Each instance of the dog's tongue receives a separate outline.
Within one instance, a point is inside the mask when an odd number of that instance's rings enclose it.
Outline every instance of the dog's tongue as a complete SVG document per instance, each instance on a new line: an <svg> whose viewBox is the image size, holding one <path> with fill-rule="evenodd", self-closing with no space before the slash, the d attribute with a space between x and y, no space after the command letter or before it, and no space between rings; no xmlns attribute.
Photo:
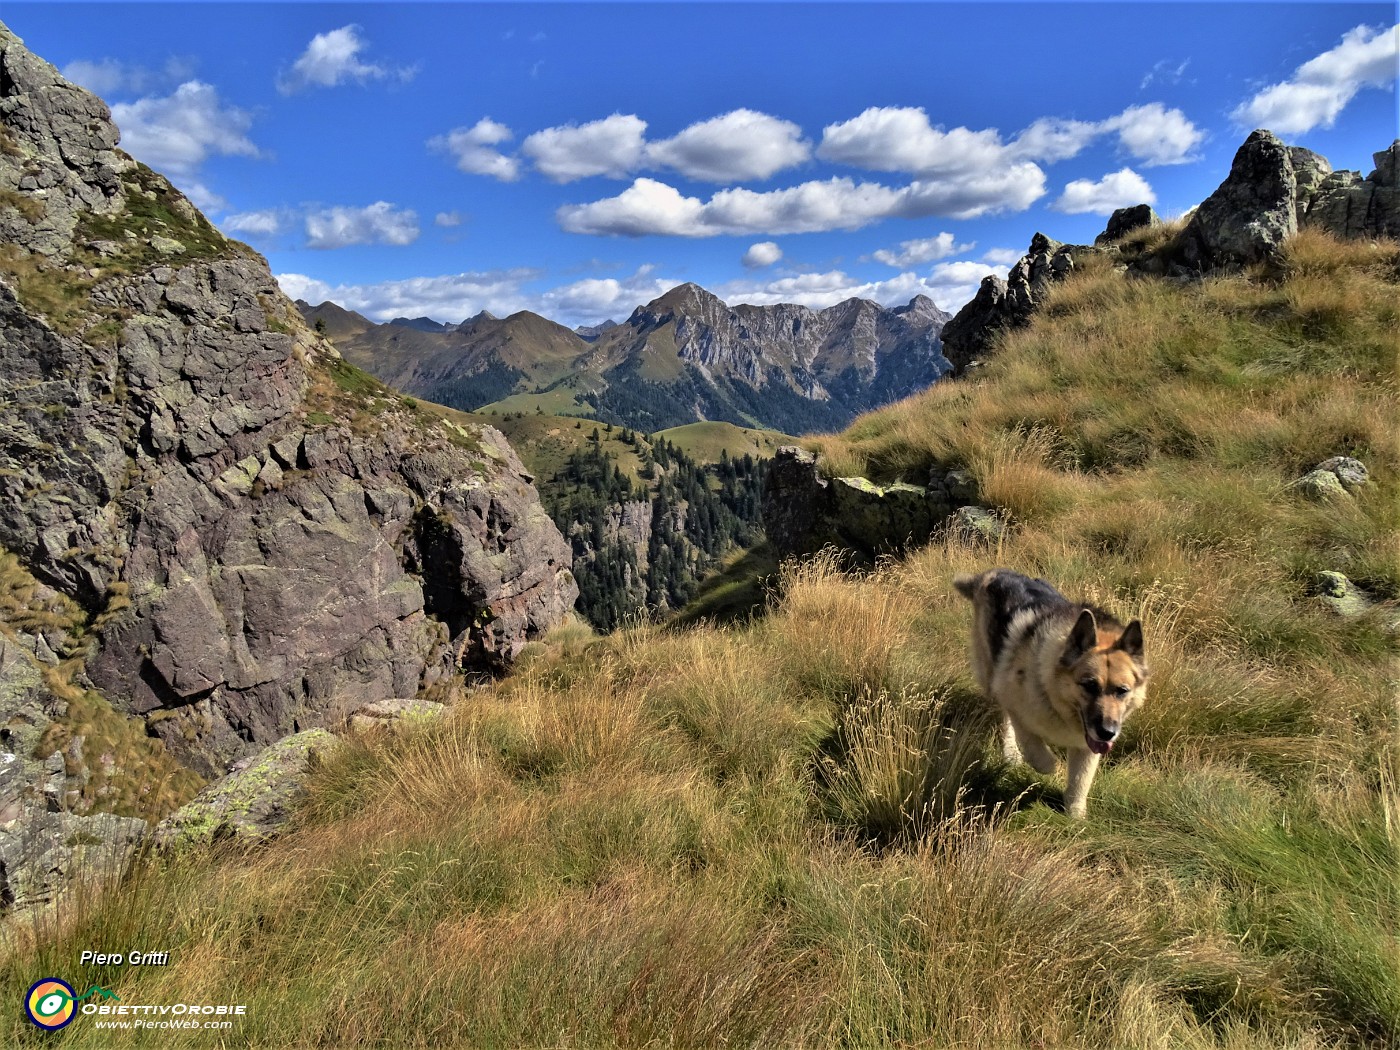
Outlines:
<svg viewBox="0 0 1400 1050"><path fill-rule="evenodd" d="M1086 741L1090 750L1096 754L1101 755L1107 754L1112 747L1112 742L1099 740L1091 734L1086 734Z"/></svg>

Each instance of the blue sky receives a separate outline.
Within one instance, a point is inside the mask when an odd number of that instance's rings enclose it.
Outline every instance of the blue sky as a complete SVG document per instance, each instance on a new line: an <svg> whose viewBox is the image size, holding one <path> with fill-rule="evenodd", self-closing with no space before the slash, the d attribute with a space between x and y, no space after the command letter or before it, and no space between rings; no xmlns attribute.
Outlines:
<svg viewBox="0 0 1400 1050"><path fill-rule="evenodd" d="M224 230L263 251L288 293L317 302L328 297L381 321L404 314L456 321L480 311L531 309L571 325L618 318L676 284L694 280L733 302L831 304L853 295L901 304L920 291L954 312L988 272L1004 273L1038 229L1059 240L1091 241L1114 206L1149 201L1166 217L1199 203L1220 181L1248 130L1263 125L1345 167L1371 171L1371 155L1397 137L1395 4L898 3L664 4L90 4L6 2L1 16L29 47L109 102L129 151L169 176Z"/></svg>

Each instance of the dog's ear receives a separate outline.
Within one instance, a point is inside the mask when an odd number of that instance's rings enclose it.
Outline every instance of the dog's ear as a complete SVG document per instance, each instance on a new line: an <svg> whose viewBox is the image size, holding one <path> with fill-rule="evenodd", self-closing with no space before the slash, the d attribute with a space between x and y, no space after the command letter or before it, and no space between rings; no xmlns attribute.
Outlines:
<svg viewBox="0 0 1400 1050"><path fill-rule="evenodd" d="M1064 666L1070 666L1097 644L1097 626L1092 612L1086 608L1081 613L1067 640L1060 662Z"/></svg>
<svg viewBox="0 0 1400 1050"><path fill-rule="evenodd" d="M1115 644L1115 648L1123 651L1136 660L1141 660L1144 653L1144 644L1141 624L1139 620L1133 620L1123 631L1119 639Z"/></svg>

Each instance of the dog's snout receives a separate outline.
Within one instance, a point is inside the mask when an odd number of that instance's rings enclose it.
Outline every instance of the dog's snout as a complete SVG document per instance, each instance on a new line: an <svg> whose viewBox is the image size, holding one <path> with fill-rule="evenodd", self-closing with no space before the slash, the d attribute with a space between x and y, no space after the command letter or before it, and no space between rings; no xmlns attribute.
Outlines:
<svg viewBox="0 0 1400 1050"><path fill-rule="evenodd" d="M1121 724L1119 720L1099 716L1094 719L1094 729L1099 738L1108 742L1115 740L1121 729Z"/></svg>

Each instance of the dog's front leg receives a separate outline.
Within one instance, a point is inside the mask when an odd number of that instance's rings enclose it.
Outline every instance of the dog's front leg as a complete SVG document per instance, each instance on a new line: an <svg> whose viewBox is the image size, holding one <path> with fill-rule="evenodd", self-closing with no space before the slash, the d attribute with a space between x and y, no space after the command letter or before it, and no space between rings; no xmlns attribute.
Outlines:
<svg viewBox="0 0 1400 1050"><path fill-rule="evenodd" d="M1067 813L1073 818L1084 819L1086 812L1087 796L1099 764L1100 756L1085 748L1071 748L1068 753L1068 770L1065 803Z"/></svg>
<svg viewBox="0 0 1400 1050"><path fill-rule="evenodd" d="M1008 715L1004 715L1002 721L1003 749L1003 756L1008 763L1018 764L1024 761L1013 722Z"/></svg>
<svg viewBox="0 0 1400 1050"><path fill-rule="evenodd" d="M1012 719L1008 716L1005 723L1006 738L1016 748L1013 760L1022 758L1041 774L1048 774L1055 772L1058 764L1058 757L1043 741L1039 736L1022 727L1017 727ZM1009 749L1007 757L1012 758Z"/></svg>

